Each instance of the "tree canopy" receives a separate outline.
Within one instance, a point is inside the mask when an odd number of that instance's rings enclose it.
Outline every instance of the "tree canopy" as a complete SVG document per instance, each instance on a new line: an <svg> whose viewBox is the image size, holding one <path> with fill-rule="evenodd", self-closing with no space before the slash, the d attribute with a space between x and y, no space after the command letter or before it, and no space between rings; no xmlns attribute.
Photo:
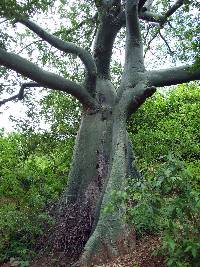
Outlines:
<svg viewBox="0 0 200 267"><path fill-rule="evenodd" d="M193 115L198 109L197 103L193 105L194 98L198 98L196 81L200 79L199 50L199 32L198 15L199 3L185 0L167 1L153 0L133 0L45 1L10 1L8 5L4 2L0 5L1 31L0 63L1 69L1 91L10 94L1 99L0 106L14 100L23 100L30 108L27 113L28 121L32 122L27 128L27 123L17 123L25 129L25 134L30 137L29 141L21 134L14 136L14 143L11 142L11 149L20 155L22 161L14 156L14 160L22 169L20 181L13 173L6 169L5 176L9 176L4 185L9 187L10 176L17 183L16 189L23 193L27 190L24 209L32 207L28 197L34 196L39 211L46 206L50 199L54 198L51 213L54 220L53 226L48 225L48 232L41 241L43 250L47 249L53 255L48 264L54 265L54 255L70 266L89 266L101 263L130 252L136 247L138 233L148 230L155 231L156 225L165 234L171 223L173 231L166 236L167 251L173 255L177 240L174 233L181 239L181 229L188 229L183 241L183 247L188 256L182 260L182 253L177 250L178 266L181 261L187 266L192 256L197 263L198 239L198 220L197 211L199 204L197 198L199 191L196 181L190 183L190 177L194 180L194 174L190 175L180 162L169 155L166 163L166 155L170 147L184 159L194 162L186 165L193 169L192 164L196 165L198 154L196 121L193 124ZM42 115L50 123L50 131L36 133L37 120ZM195 81L190 85L176 90L177 95L165 93L164 87ZM46 190L35 184L40 172L44 178ZM71 166L68 173L68 158L76 134ZM10 138L2 138L2 143L5 150L10 147ZM34 92L33 88L39 92L35 97L41 105L40 111L33 100ZM180 133L184 124L186 134L182 141L178 137ZM141 218L150 218L152 223L149 228ZM193 102L190 111L184 97ZM191 212L186 214L184 209L187 205L192 207ZM137 170L137 165L146 171L144 175ZM114 196L121 204L112 205ZM39 235L37 227L33 232L35 238ZM185 242L191 232L194 239ZM169 259L168 265L173 267L174 259ZM158 87L164 96L155 94ZM147 158L143 160L137 156L146 154ZM22 149L16 148L16 144L20 144L22 139ZM55 182L53 175L59 177L59 183ZM58 201L57 197L63 185L64 187ZM145 147L145 141L155 144ZM21 231L27 233L27 223ZM10 213L15 212L16 200ZM24 211L16 216L23 219ZM171 202L174 208L173 212L169 211ZM166 220L157 223L166 214ZM41 226L44 221L42 217L38 222ZM68 175L68 179L63 178L63 172ZM189 218L195 217L195 225ZM11 202L9 194L5 201ZM181 114L178 120L174 113ZM40 141L45 143L40 150ZM135 157L134 149L139 153ZM66 161L63 166L63 155ZM26 149L23 151L23 141ZM17 86L20 90L15 93ZM28 172L31 176L25 177ZM146 101L146 106L141 107ZM131 130L129 135L127 129Z"/></svg>
<svg viewBox="0 0 200 267"><path fill-rule="evenodd" d="M118 22L120 23L113 50L114 54L111 74L114 80L112 81L120 81L119 75L122 71L123 51L125 32L122 27L125 26L124 4L119 1L79 1L79 3L71 1L35 1L23 2L9 1L9 3L2 1L0 8L2 17L1 26L1 56L1 64L13 69L12 61L16 62L13 70L35 81L36 77L36 83L24 81L21 76L17 76L12 72L6 76L6 83L2 82L1 90L14 91L24 83L20 91L19 95L13 96L10 100L19 98L21 100L24 88L32 87L41 85L47 87L72 94L82 102L86 101L92 105L93 101L81 87L80 83L83 78L84 71L83 66L77 58L80 58L86 69L91 79L91 84L96 75L94 63L87 51L91 52L92 45L100 22L100 16L103 16L103 11L111 15L119 14ZM148 70L152 65L152 60L154 63L153 68L161 59L169 65L170 61L175 62L185 62L194 64L189 76L194 72L194 80L200 74L194 69L198 69L199 55L199 37L198 16L199 3L195 1L153 1L149 7L150 11L141 7L151 1L140 1L139 12L140 24L145 54L147 58L145 66ZM184 68L179 68L176 77L173 71L159 72L160 82L156 75L157 82L154 81L154 72L149 73L152 77L152 82L157 86L161 86L184 81L188 81L189 77L185 76ZM46 28L51 34L45 32L38 26L27 19L33 16L38 22L47 21L48 16L53 18L54 23L51 25L46 23ZM53 76L53 82L49 77L50 74L41 69L35 68L33 62L37 63L40 67L44 66L60 76ZM30 63L20 57L10 54L10 51L32 59ZM61 87L55 84L55 78L62 83ZM69 57L62 57L62 51L67 53ZM170 75L171 82L164 80ZM6 75L5 68L0 70ZM41 70L42 80L38 74ZM75 55L75 58L70 56L71 53ZM119 61L119 52L122 55ZM25 26L26 28L20 26L20 24ZM77 46L71 44L75 42ZM61 41L55 38L61 38ZM34 38L38 36L38 40ZM153 56L149 55L153 52Z"/></svg>

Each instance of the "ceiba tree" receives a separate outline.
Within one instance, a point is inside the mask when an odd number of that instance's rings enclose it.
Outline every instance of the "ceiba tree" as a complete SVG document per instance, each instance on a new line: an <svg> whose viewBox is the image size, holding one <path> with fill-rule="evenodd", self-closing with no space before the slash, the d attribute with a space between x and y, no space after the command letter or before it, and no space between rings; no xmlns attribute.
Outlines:
<svg viewBox="0 0 200 267"><path fill-rule="evenodd" d="M126 124L129 117L150 97L155 93L157 87L161 87L179 84L200 79L200 68L189 65L160 70L147 71L144 64L143 45L144 40L141 33L141 21L156 24L158 28L163 28L177 10L185 5L184 0L176 0L165 13L158 14L151 11L153 1L139 0L95 0L98 22L93 51L92 55L85 49L73 43L64 41L49 33L25 16L16 16L13 22L22 24L52 46L65 53L70 53L79 57L85 66L85 77L82 85L52 72L47 71L17 54L8 52L4 47L0 48L0 64L32 80L21 85L20 93L0 102L2 104L17 98L22 99L24 95L24 89L28 87L44 87L68 93L75 97L82 105L82 118L76 141L67 187L64 192L55 215L57 220L57 225L50 237L53 249L58 252L63 252L67 256L80 259L75 266L87 266L104 261L121 254L128 253L135 245L135 233L131 226L126 225L123 218L126 206L111 212L104 212L111 199L113 190L124 190L126 178L139 179L140 175L133 165L133 149L126 130ZM122 27L126 27L125 56L125 61L120 83L116 88L112 83L110 76L110 69L113 46L117 35Z"/></svg>

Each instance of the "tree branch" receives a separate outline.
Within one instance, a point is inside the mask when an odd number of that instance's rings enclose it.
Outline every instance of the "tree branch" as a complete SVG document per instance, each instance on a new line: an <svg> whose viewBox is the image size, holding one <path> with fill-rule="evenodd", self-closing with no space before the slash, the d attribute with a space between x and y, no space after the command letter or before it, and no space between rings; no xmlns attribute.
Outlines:
<svg viewBox="0 0 200 267"><path fill-rule="evenodd" d="M166 69L161 70L157 71L151 71L147 72L148 82L149 86L161 87L175 85L192 81L196 80L200 80L200 69L196 70L194 70L193 71L192 66L186 65L188 66L177 67Z"/></svg>
<svg viewBox="0 0 200 267"><path fill-rule="evenodd" d="M30 82L28 83L24 83L22 84L20 89L18 93L18 94L12 96L6 99L1 100L0 103L0 107L8 102L18 99L18 100L22 100L24 97L24 90L29 87L41 87L43 86L39 84L34 82Z"/></svg>
<svg viewBox="0 0 200 267"><path fill-rule="evenodd" d="M138 11L141 11L143 7L147 1L148 0L140 0L138 6Z"/></svg>
<svg viewBox="0 0 200 267"><path fill-rule="evenodd" d="M121 24L119 20L119 16L120 10L117 10L115 6L114 8L110 8L108 11L104 10L99 18L99 23L97 33L95 40L94 49L94 56L97 68L97 70L98 76L102 77L106 79L110 79L110 65L112 54L113 45L117 34L121 28Z"/></svg>
<svg viewBox="0 0 200 267"><path fill-rule="evenodd" d="M72 43L68 42L66 42L53 35L48 33L36 24L27 19L20 19L15 22L19 22L27 27L35 33L44 40L46 41L53 46L62 51L67 53L71 53L76 55L80 57L80 58L84 64L88 73L88 79L90 82L90 88L87 89L93 94L96 84L96 78L97 72L95 63L92 56L91 56L89 52L84 49L79 47Z"/></svg>
<svg viewBox="0 0 200 267"><path fill-rule="evenodd" d="M184 0L177 0L167 12L165 15L166 18L170 17L173 13L175 13L177 9L181 7L184 3Z"/></svg>
<svg viewBox="0 0 200 267"><path fill-rule="evenodd" d="M161 31L159 31L159 34L162 40L163 40L167 47L170 54L171 55L172 55L174 54L174 50L173 52L170 46L165 38L161 33Z"/></svg>
<svg viewBox="0 0 200 267"><path fill-rule="evenodd" d="M152 12L146 11L144 12L143 13L141 7L139 10L142 12L139 12L139 18L144 20L147 21L154 22L158 22L162 28L166 22L167 22L168 18L174 14L177 10L178 9L184 4L184 0L177 0L169 9L166 13L167 14L162 15L160 14L156 14ZM143 2L147 2L145 0L141 0L142 3L140 4L143 4Z"/></svg>
<svg viewBox="0 0 200 267"><path fill-rule="evenodd" d="M164 16L163 15L148 11L144 11L146 12L140 12L139 14L139 18L146 21L151 22L160 23L164 20Z"/></svg>
<svg viewBox="0 0 200 267"><path fill-rule="evenodd" d="M138 82L136 85L132 86L130 84L130 87L126 90L123 93L121 98L118 105L124 107L121 109L125 109L128 117L133 113L144 103L147 98L152 96L156 91L156 89L154 86L148 87L145 79L143 80Z"/></svg>
<svg viewBox="0 0 200 267"><path fill-rule="evenodd" d="M159 32L160 29L156 29L155 33L153 35L149 41L148 42L146 46L146 50L144 54L144 59L146 56L146 55L150 48L150 46L154 39L158 36Z"/></svg>
<svg viewBox="0 0 200 267"><path fill-rule="evenodd" d="M139 18L146 21L151 22L159 23L162 28L166 22L168 18L176 12L176 10L182 6L184 2L184 0L177 0L173 6L169 8L169 10L164 15L155 13L147 10L143 11L142 8L145 4L148 1L146 0L140 0L139 4L138 5ZM122 27L123 26L125 26L126 20L125 16L125 12L122 12L120 18Z"/></svg>
<svg viewBox="0 0 200 267"><path fill-rule="evenodd" d="M97 107L96 101L94 99L82 86L51 72L46 71L39 68L36 64L32 63L25 59L20 56L13 53L6 52L5 50L0 48L0 64L21 74L40 84L45 87L56 90L65 92L70 94L77 98L82 104L93 109Z"/></svg>
<svg viewBox="0 0 200 267"><path fill-rule="evenodd" d="M135 92L134 97L131 100L131 97L127 108L128 116L129 116L135 112L146 100L148 98L152 96L156 91L156 87L146 87L137 94ZM136 90L134 90L134 92L138 91Z"/></svg>
<svg viewBox="0 0 200 267"><path fill-rule="evenodd" d="M141 12L143 11L139 12L138 16L140 17L138 18L148 22L154 22L159 24L164 20L164 16L160 14L155 13L147 11L143 12ZM122 27L126 25L126 18L125 13L123 10L120 14L119 19L121 26Z"/></svg>
<svg viewBox="0 0 200 267"><path fill-rule="evenodd" d="M140 0L139 2L138 9L140 11L144 11L142 12L146 11L149 11L151 8L154 0Z"/></svg>
<svg viewBox="0 0 200 267"><path fill-rule="evenodd" d="M125 9L126 15L126 45L125 64L122 79L127 82L130 82L130 78L135 79L137 74L145 71L143 53L143 45L140 27L138 15L138 0L127 0L126 3L126 11Z"/></svg>
<svg viewBox="0 0 200 267"><path fill-rule="evenodd" d="M161 26L163 26L169 17L173 15L176 11L178 9L184 4L184 0L178 0L173 4L175 5L172 5L163 17L162 21L161 22Z"/></svg>

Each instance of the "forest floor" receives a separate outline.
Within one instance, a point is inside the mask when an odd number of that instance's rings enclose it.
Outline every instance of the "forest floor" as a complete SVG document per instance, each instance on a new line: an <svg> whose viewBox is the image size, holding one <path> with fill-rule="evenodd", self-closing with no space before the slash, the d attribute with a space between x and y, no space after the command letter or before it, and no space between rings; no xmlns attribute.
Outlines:
<svg viewBox="0 0 200 267"><path fill-rule="evenodd" d="M166 263L165 262L165 258L162 256L155 255L155 251L159 248L161 243L159 238L155 236L146 236L137 242L135 250L134 250L129 254L118 257L110 262L100 265L94 267L167 267ZM33 264L32 267L47 267L48 265L41 261L37 264ZM9 263L5 263L2 265L0 265L0 267L14 267L12 266L20 267L20 265L13 265ZM63 262L59 265L58 261L56 265L57 266L66 266Z"/></svg>
<svg viewBox="0 0 200 267"><path fill-rule="evenodd" d="M167 267L166 263L165 262L165 258L162 256L155 255L155 251L159 248L161 243L159 238L154 236L147 236L137 242L135 250L134 250L129 254L118 257L111 262L102 265L94 266L97 267Z"/></svg>

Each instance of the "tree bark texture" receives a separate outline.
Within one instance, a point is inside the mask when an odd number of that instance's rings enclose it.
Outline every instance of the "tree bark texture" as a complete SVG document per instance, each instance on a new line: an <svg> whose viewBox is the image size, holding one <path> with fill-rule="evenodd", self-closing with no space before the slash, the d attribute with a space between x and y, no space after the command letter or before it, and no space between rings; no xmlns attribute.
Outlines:
<svg viewBox="0 0 200 267"><path fill-rule="evenodd" d="M106 212L106 207L110 204L113 190L124 190L124 188L127 177L139 178L139 174L132 165L133 159L133 153L126 129L126 114L122 108L114 102L116 92L110 81L102 78L97 80L97 93L98 97L101 102L101 108L98 112L94 113L87 110L83 110L82 118L80 128L77 135L72 164L67 189L64 193L55 216L57 221L57 226L50 238L52 250L57 253L63 253L67 260L80 258L75 266L89 266L94 263L99 263L113 258L118 255L127 253L134 248L135 242L135 234L133 229L124 223L123 218L124 206L111 212Z"/></svg>
<svg viewBox="0 0 200 267"><path fill-rule="evenodd" d="M53 254L63 258L67 266L89 266L110 260L114 257L127 253L135 247L135 234L133 228L125 224L122 217L126 207L121 207L110 212L105 212L106 208L111 201L113 191L123 190L128 177L135 179L141 177L133 165L133 150L126 129L127 120L156 90L155 86L162 87L200 79L200 69L193 70L188 66L179 67L157 71L146 71L143 56L143 43L139 19L156 22L163 27L167 20L177 9L183 5L183 1L178 1L163 15L155 14L150 11L152 1L136 0L128 0L124 1L114 0L96 0L95 2L98 13L98 28L96 32L93 55L90 55L88 51L69 42L65 42L53 35L48 33L40 27L26 18L16 20L16 22L23 24L45 41L61 51L74 54L82 60L86 71L85 79L82 84L71 81L51 72L46 71L24 58L0 48L0 65L13 70L32 80L32 82L23 84L18 94L0 102L0 106L11 100L23 98L24 88L29 87L37 87L41 86L71 94L82 104L82 118L80 128L77 135L72 164L67 188L63 194L54 214L56 225L47 240ZM118 33L124 25L126 30L125 62L119 88L114 88L110 80L110 66L113 44ZM55 261L51 266L56 266Z"/></svg>

